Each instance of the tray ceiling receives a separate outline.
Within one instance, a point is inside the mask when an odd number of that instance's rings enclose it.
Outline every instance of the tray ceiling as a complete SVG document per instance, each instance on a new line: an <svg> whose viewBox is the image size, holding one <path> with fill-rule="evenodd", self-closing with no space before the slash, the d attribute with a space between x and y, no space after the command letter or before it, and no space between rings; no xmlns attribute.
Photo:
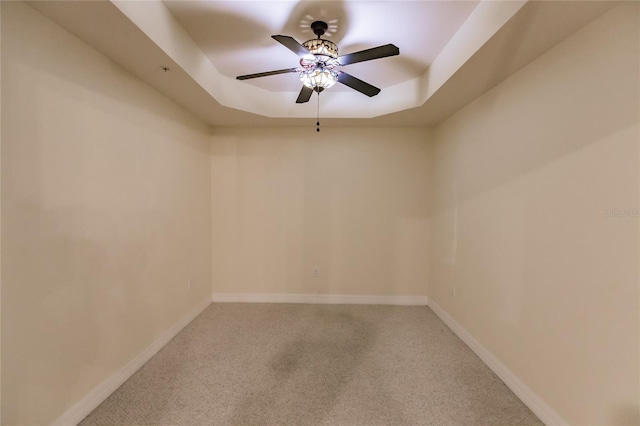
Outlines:
<svg viewBox="0 0 640 426"><path fill-rule="evenodd" d="M309 125L316 115L316 99L304 105L294 103L301 86L295 73L242 81L234 79L238 75L297 66L297 56L269 37L274 34L290 35L300 42L314 38L308 27L311 21L321 19L329 23L331 33L326 38L337 43L342 54L390 43L399 47L401 55L350 65L343 70L382 89L380 94L371 98L338 84L321 94L321 112L325 125L427 126L439 122L477 97L616 4L610 1L415 1L198 1L29 1L32 6L213 126L262 125Z"/></svg>

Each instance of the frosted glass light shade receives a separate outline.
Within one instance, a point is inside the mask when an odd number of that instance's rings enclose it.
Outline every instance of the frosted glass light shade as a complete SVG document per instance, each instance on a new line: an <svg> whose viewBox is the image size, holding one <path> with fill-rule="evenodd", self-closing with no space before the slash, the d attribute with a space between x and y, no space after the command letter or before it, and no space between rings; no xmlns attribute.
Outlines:
<svg viewBox="0 0 640 426"><path fill-rule="evenodd" d="M321 88L326 89L332 86L336 83L338 77L337 73L331 70L319 66L309 70L305 70L300 73L300 79L304 85L312 89Z"/></svg>

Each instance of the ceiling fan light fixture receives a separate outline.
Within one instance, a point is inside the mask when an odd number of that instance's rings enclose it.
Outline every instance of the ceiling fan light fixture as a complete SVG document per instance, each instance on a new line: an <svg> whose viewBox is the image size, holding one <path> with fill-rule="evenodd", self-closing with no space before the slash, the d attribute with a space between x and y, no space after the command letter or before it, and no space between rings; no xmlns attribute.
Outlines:
<svg viewBox="0 0 640 426"><path fill-rule="evenodd" d="M273 39L294 53L299 57L299 67L276 70L265 72L237 76L238 81L287 73L298 73L303 86L296 100L298 105L309 101L314 91L319 93L338 82L369 97L376 95L382 90L343 71L339 70L340 67L356 63L398 55L400 50L394 44L388 44L344 55L339 57L337 44L321 38L329 28L328 24L323 21L314 21L310 26L317 38L309 40L301 44L292 37L284 35L271 35Z"/></svg>
<svg viewBox="0 0 640 426"><path fill-rule="evenodd" d="M326 89L334 85L338 79L338 75L335 71L319 66L315 67L315 68L304 70L300 73L300 80L305 86L316 91L322 89Z"/></svg>

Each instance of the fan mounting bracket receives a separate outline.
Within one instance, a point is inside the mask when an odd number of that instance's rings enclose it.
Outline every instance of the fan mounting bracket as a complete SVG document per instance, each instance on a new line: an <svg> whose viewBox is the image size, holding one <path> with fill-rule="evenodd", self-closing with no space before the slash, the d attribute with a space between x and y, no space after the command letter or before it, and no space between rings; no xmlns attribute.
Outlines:
<svg viewBox="0 0 640 426"><path fill-rule="evenodd" d="M325 32L328 28L328 24L326 22L322 21L315 21L311 24L311 28L316 35L317 35L319 39Z"/></svg>

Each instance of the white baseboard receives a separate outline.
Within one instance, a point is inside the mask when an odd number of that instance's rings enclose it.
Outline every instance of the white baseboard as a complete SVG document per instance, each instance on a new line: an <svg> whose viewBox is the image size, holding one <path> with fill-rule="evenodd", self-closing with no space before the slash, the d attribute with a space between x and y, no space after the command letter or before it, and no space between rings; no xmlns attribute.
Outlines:
<svg viewBox="0 0 640 426"><path fill-rule="evenodd" d="M479 357L522 401L545 425L568 425L568 423L515 375L496 357L473 337L435 302L430 299L429 306L436 315Z"/></svg>
<svg viewBox="0 0 640 426"><path fill-rule="evenodd" d="M320 294L295 294L273 293L214 293L212 298L213 302L263 303L292 303L315 304L363 304L386 305L428 305L428 300L426 296L394 296L360 295Z"/></svg>
<svg viewBox="0 0 640 426"><path fill-rule="evenodd" d="M197 316L206 308L210 305L211 300L207 299L199 304L164 333L155 341L119 370L106 379L52 423L52 425L76 425L81 421L107 398L112 393L128 379Z"/></svg>

